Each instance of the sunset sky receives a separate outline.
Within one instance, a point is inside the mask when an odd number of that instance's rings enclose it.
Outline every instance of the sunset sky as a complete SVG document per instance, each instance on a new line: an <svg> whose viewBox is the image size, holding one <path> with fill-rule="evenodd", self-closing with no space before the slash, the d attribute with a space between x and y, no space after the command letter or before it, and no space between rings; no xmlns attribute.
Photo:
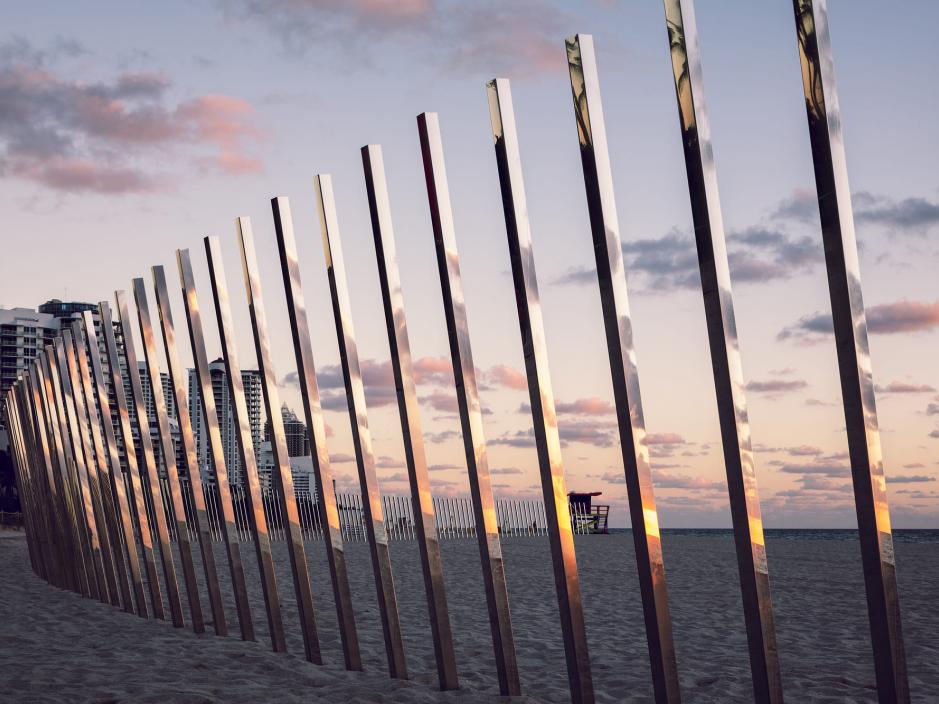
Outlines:
<svg viewBox="0 0 939 704"><path fill-rule="evenodd" d="M301 414L269 200L277 194L291 199L335 470L343 486L353 486L355 470L313 188L314 174L332 173L382 490L404 494L407 482L359 150L367 142L383 145L433 487L437 493L467 495L466 477L415 117L421 111L439 112L496 496L541 496L485 87L494 76L511 78L569 489L603 491L617 526L627 521L623 475L563 39L579 31L595 38L635 328L636 349L657 495L664 528L731 525L663 9L660 2L457 2L453 0L235 0L7 4L0 42L0 206L0 307L33 307L50 298L100 301L159 263L176 283L175 248L191 248L212 358L219 354L202 236L222 237L244 368L255 366L233 219L252 217L282 397ZM697 18L729 251L760 492L767 527L854 527L855 521L826 280L791 3L697 0ZM929 0L910 0L895 14L873 0L830 0L830 20L854 203L892 517L897 527L939 527L939 265L938 82L934 42L939 6ZM172 290L177 325L185 322L179 290Z"/></svg>

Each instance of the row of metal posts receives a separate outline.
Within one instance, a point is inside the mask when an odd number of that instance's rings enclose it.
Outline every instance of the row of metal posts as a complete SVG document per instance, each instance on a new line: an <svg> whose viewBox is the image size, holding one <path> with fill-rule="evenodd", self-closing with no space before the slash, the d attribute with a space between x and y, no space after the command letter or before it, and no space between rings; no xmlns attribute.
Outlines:
<svg viewBox="0 0 939 704"><path fill-rule="evenodd" d="M87 312L39 355L5 398L33 570L52 583L145 617L165 618L165 604L176 627L184 626L183 591L194 631L205 631L193 546L198 541L213 629L219 636L228 633L212 543L220 534L231 573L242 639L253 639L234 502L227 481L208 373L201 317L188 250L177 250L179 279L213 455L217 509L209 509L196 454L163 268L152 268L155 300L184 452L177 469L148 295L143 279L134 279L135 322L125 292L114 292L121 342L117 343L108 302L99 306L115 408L110 405L94 322ZM365 532L369 543L390 676L408 677L387 539L406 530L417 540L440 689L455 689L459 683L439 549L441 534L467 529L466 508L431 497L381 150L367 145L362 156L411 493L410 516L379 493L331 178L317 175L315 188L362 499L338 498L334 492L289 208L285 197L271 201L306 420L313 451L314 476L346 669L362 668L345 562L344 541ZM894 554L842 134L825 0L793 0L840 375L878 691L881 702L909 702ZM692 0L663 0L717 400L755 700L779 703L783 697L769 578L722 218ZM566 46L641 592L655 700L676 703L680 695L657 512L648 455L614 192L592 39L578 34ZM527 379L571 698L577 704L593 702L594 694L573 536L585 524L568 503L512 99L507 79L488 83L490 117ZM239 217L236 228L266 415L271 420L274 463L269 501L262 494L251 439L220 242L205 238L216 319L237 428L238 451L247 482L242 495L260 572L273 650L287 649L270 544L275 534L286 542L306 659L322 663L299 506L289 466L251 222ZM436 113L422 113L418 128L497 672L502 694L521 692L499 534L525 530L514 508L495 502L492 491L439 124ZM147 419L134 337L139 333L157 423L152 435ZM170 530L175 538L184 589L180 588ZM119 369L126 368L132 394L126 399ZM190 494L180 481L180 468L193 486ZM122 477L121 446L130 482ZM167 509L146 511L147 501Z"/></svg>

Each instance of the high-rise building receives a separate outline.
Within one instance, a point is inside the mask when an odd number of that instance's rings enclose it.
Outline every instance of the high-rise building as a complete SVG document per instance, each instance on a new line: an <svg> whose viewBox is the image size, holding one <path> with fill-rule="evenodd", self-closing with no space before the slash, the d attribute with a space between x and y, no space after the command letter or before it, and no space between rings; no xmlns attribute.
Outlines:
<svg viewBox="0 0 939 704"><path fill-rule="evenodd" d="M244 474L238 447L238 428L232 407L226 368L222 359L218 359L209 364L209 370L223 450L224 460L231 485L242 486L244 481ZM201 400L201 394L195 370L189 369L189 408L200 468L206 480L215 480L207 430L204 421ZM241 374L254 452L259 455L261 448L261 419L262 397L260 373L256 370L242 370Z"/></svg>
<svg viewBox="0 0 939 704"><path fill-rule="evenodd" d="M306 426L286 404L282 404L281 412L288 453L288 457L300 457L310 455L310 444ZM271 425L269 419L264 425L264 441L271 442Z"/></svg>
<svg viewBox="0 0 939 704"><path fill-rule="evenodd" d="M6 429L5 394L18 377L40 353L44 346L52 342L59 332L59 321L55 315L39 312L25 308L0 309L0 428Z"/></svg>

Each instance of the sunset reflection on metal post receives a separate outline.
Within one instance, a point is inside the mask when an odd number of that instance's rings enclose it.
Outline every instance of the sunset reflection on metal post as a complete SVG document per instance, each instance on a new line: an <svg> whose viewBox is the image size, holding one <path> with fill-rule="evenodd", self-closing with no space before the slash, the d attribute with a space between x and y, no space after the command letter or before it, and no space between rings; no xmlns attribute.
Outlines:
<svg viewBox="0 0 939 704"><path fill-rule="evenodd" d="M96 404L90 381L85 340L80 321L74 319L70 326L72 334L77 371L76 382L76 398L79 402L79 425L84 424L92 443L90 447L93 456L88 456L89 477L92 481L93 496L101 516L99 527L103 524L111 560L105 564L114 582L109 584L112 605L118 606L122 603L133 612L124 564L116 512L113 506L107 461L105 457ZM95 349L93 354L98 355L99 351Z"/></svg>
<svg viewBox="0 0 939 704"><path fill-rule="evenodd" d="M239 456L245 479L244 497L257 558L262 589L264 597L273 652L286 652L287 648L268 525L264 512L256 458L254 450L241 370L239 363L227 285L219 241L214 237L205 237L204 242L212 290L218 330L222 351L232 411L237 428L236 437Z"/></svg>
<svg viewBox="0 0 939 704"><path fill-rule="evenodd" d="M883 703L911 701L900 612L895 558L875 396L866 317L862 297L859 260L845 154L842 121L835 80L826 0L794 0L796 27L827 272L854 491L879 700Z"/></svg>
<svg viewBox="0 0 939 704"><path fill-rule="evenodd" d="M228 633L214 553L213 538L206 508L205 496L190 417L186 386L188 382L179 359L174 322L170 305L163 266L156 266L151 268L155 296L169 375L170 388L175 400L176 416L182 447L184 465L188 476L196 527L205 576L214 629L217 635L224 636Z"/></svg>
<svg viewBox="0 0 939 704"><path fill-rule="evenodd" d="M569 71L597 269L599 287L628 497L655 697L657 702L677 702L681 699L659 526L639 383L621 241L593 41L591 35L577 35L566 40Z"/></svg>
<svg viewBox="0 0 939 704"><path fill-rule="evenodd" d="M188 250L177 250L177 260L196 377L199 390L199 398L209 443L209 454L215 479L214 486L210 489L216 498L221 509L220 530L226 549L242 640L254 640L254 629L248 597L247 586L225 459L202 326L201 317ZM159 300L168 302L164 280L156 275L156 268L154 271Z"/></svg>
<svg viewBox="0 0 939 704"><path fill-rule="evenodd" d="M147 371L157 422L158 435L170 498L170 506L176 522L176 539L181 561L194 633L201 633L206 631L196 576L188 518L186 514L182 488L178 476L177 459L169 422L169 418L157 356L148 299L143 278L134 278L133 289L138 315L138 321L143 345L145 365ZM154 495L154 514L162 508Z"/></svg>
<svg viewBox="0 0 939 704"><path fill-rule="evenodd" d="M731 283L708 115L704 98L702 71L692 0L664 0L665 12L698 258L730 501L755 697L758 702L781 702L783 698L768 570L745 394L745 388L732 297Z"/></svg>
<svg viewBox="0 0 939 704"><path fill-rule="evenodd" d="M131 520L131 513L126 494L126 486L120 460L119 451L114 431L114 424L108 395L107 382L103 370L98 339L91 311L84 311L81 315L90 354L93 386L100 414L107 460L110 466L109 479L113 501L116 505L117 517L120 521L123 534L129 574L134 593L136 612L144 618L148 611L141 572L134 527Z"/></svg>
<svg viewBox="0 0 939 704"><path fill-rule="evenodd" d="M463 296L463 285L453 229L448 228L442 237L434 237L447 332L450 342L450 355L463 435L463 445L477 531L479 550L500 693L504 695L521 694L508 590L505 579L505 567L489 472L489 458L486 447L475 369ZM420 411L414 379L397 255L381 146L370 145L362 148L362 158L380 280L393 367L408 465L418 464L426 478L427 467L420 421ZM413 496L421 489L419 477L411 475Z"/></svg>
<svg viewBox="0 0 939 704"><path fill-rule="evenodd" d="M111 388L114 394L117 409L118 425L123 443L125 460L127 464L128 484L131 495L129 502L137 525L154 618L166 619L160 582L157 574L151 523L147 514L142 480L147 480L141 473L138 463L136 445L130 423L130 414L124 387L124 381L111 312L109 304L105 301L99 303L99 311L109 366Z"/></svg>
<svg viewBox="0 0 939 704"><path fill-rule="evenodd" d="M509 251L528 386L544 501L549 518L549 535L571 695L575 704L593 702L594 695L579 579L553 392L548 363L545 334L535 269L530 227L510 86L508 79L494 79L487 84L490 118L501 191Z"/></svg>
<svg viewBox="0 0 939 704"><path fill-rule="evenodd" d="M277 382L271 359L271 348L251 225L249 218L239 217L236 221L236 232L238 237L247 302L249 309L266 415L271 428L271 445L274 457L273 480L285 524L287 549L289 554L306 656L312 663L323 664L314 613L313 597L283 425Z"/></svg>
<svg viewBox="0 0 939 704"><path fill-rule="evenodd" d="M289 204L287 198L279 197L271 201L279 254L296 360L299 386L307 425L317 496L323 525L327 533L324 541L340 632L346 670L362 670L362 665L358 637L346 565L346 557L340 526L326 437L326 430L321 408L304 299ZM379 590L379 604L385 636L386 649L392 677L407 678L399 627L393 630L398 637L389 639L384 594Z"/></svg>
<svg viewBox="0 0 939 704"><path fill-rule="evenodd" d="M329 175L317 175L313 181L320 220L322 242L349 414L360 485L364 501L366 529L372 554L374 575L380 603L384 603L387 613L386 637L399 638L400 623L380 490L375 468L375 459L368 422L366 402L349 297L342 249L331 181ZM428 541L422 532L417 536L432 634L439 685L441 689L455 689L458 684L440 563L436 543L428 549ZM416 517L426 505L415 495L414 500Z"/></svg>

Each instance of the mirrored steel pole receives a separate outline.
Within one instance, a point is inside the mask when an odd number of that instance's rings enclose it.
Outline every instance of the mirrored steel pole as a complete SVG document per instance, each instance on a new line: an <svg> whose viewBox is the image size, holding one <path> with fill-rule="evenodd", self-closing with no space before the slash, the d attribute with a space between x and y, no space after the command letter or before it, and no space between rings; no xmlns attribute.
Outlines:
<svg viewBox="0 0 939 704"><path fill-rule="evenodd" d="M285 524L286 538L307 660L322 665L322 660L316 626L312 592L292 476L284 432L276 377L272 364L268 331L251 225L249 218L241 217L235 221L242 261L246 296L249 309L267 419L271 426L271 442L275 464L272 474Z"/></svg>
<svg viewBox="0 0 939 704"><path fill-rule="evenodd" d="M366 403L346 278L340 234L330 175L317 175L313 181L320 218L321 234L353 440L360 485L365 501L367 535L372 555L376 587L387 612L387 621L384 625L386 644L390 643L400 659L401 676L405 676L403 646L400 642L400 625L389 551L388 538L376 469ZM427 519L418 536L418 547L420 555L439 685L442 690L456 689L458 685L443 578L429 489L424 478L423 489L427 495L414 494L415 516ZM410 480L414 488L414 466L408 434L405 430L404 441Z"/></svg>
<svg viewBox="0 0 939 704"><path fill-rule="evenodd" d="M37 376L39 404L46 420L47 438L53 463L52 477L55 499L55 508L60 537L61 554L65 567L66 586L73 591L82 593L80 572L83 568L81 561L82 556L80 544L77 540L77 533L66 487L67 469L59 435L57 418L52 400L48 371L48 361L45 354L40 354L37 358Z"/></svg>
<svg viewBox="0 0 939 704"><path fill-rule="evenodd" d="M879 700L883 703L911 701L901 620L895 559L866 321L843 136L842 121L835 80L826 0L794 0L796 26L828 279L855 498Z"/></svg>
<svg viewBox="0 0 939 704"><path fill-rule="evenodd" d="M125 611L135 613L128 581L128 572L125 562L119 523L120 518L111 489L112 478L104 448L95 395L92 388L88 362L88 354L81 322L75 319L71 325L77 360L84 407L90 429L95 460L99 499L105 517L117 585ZM92 354L100 361L99 348L93 347ZM117 589L111 598L117 598Z"/></svg>
<svg viewBox="0 0 939 704"><path fill-rule="evenodd" d="M182 566L194 633L204 633L205 625L192 552L192 543L181 486L179 481L176 452L171 432L158 361L152 326L152 320L143 278L134 278L133 283L134 295L137 309L139 328L143 345L144 357L156 419L162 459L170 497L170 504L176 524L176 540ZM162 509L154 497L154 513Z"/></svg>
<svg viewBox="0 0 939 704"><path fill-rule="evenodd" d="M71 348L71 336L69 330L64 330L62 337L55 340L59 379L62 386L64 412L67 418L72 457L74 462L76 478L74 483L78 502L81 507L87 534L89 550L89 562L93 570L95 586L93 596L104 603L109 603L108 586L105 576L99 532L91 496L85 459L86 454L81 444L87 444L87 435L79 429L75 405L72 378L70 367L66 360L66 350Z"/></svg>
<svg viewBox="0 0 939 704"><path fill-rule="evenodd" d="M692 0L664 0L665 10L703 294L737 554L755 697L760 702L782 702L782 690L768 570L745 394L745 388L732 297L731 283L709 123L703 90L702 69Z"/></svg>
<svg viewBox="0 0 939 704"><path fill-rule="evenodd" d="M316 377L305 304L302 289L292 221L288 199L280 196L271 200L279 254L294 348L300 389L311 447L311 456L321 518L327 533L325 543L346 668L350 670L361 670L362 666L357 632L348 579L344 549L326 439L326 434ZM379 588L378 601L391 677L407 678L400 630L395 612L394 625L390 630L385 593Z"/></svg>
<svg viewBox="0 0 939 704"><path fill-rule="evenodd" d="M89 532L84 511L84 502L81 497L76 463L67 414L62 381L59 371L58 346L54 343L44 349L49 381L49 390L54 401L55 415L57 421L55 426L58 430L58 441L63 451L65 462L63 466L63 483L75 532L75 539L81 558L80 585L82 594L89 598L98 598L97 581Z"/></svg>
<svg viewBox="0 0 939 704"><path fill-rule="evenodd" d="M11 388L10 413L13 442L17 452L18 461L15 466L17 487L19 491L27 541L33 571L39 578L48 581L50 557L41 513L42 509L34 476L37 470L37 460L32 435L31 420L24 392L29 372L25 371Z"/></svg>
<svg viewBox="0 0 939 704"><path fill-rule="evenodd" d="M579 140L607 345L628 496L633 539L637 563L655 698L659 702L677 702L681 699L657 512L640 390L621 240L600 91L598 72L592 35L576 35L566 41L575 118Z"/></svg>
<svg viewBox="0 0 939 704"><path fill-rule="evenodd" d="M265 516L251 431L236 343L225 274L218 239L214 237L205 237L204 242L207 257L217 323L231 402L231 407L237 429L236 436L239 456L247 485L244 493L249 517L249 526L255 547L268 621L269 631L274 652L286 652L286 641L272 555L269 528ZM187 285L187 300L191 288Z"/></svg>
<svg viewBox="0 0 939 704"><path fill-rule="evenodd" d="M161 484L155 459L149 418L144 398L134 337L132 321L125 291L115 291L115 302L120 322L127 376L129 380L144 465L140 469L141 480L146 483L152 504L157 538L159 542L168 603L172 621L175 627L181 627L185 624L173 553L162 496ZM125 444L130 436L128 430L124 429ZM154 608L156 612L158 602L154 599ZM128 444L128 454L131 448Z"/></svg>
<svg viewBox="0 0 939 704"><path fill-rule="evenodd" d="M477 384L464 302L458 255L451 217L447 212L446 225L435 240L444 309L447 327L475 520L479 527L478 542L499 686L502 695L519 695L521 691L501 545L495 511ZM426 470L423 442L419 421L419 406L415 388L395 240L381 146L369 145L361 149L387 329L396 367L396 382L403 425L416 440L417 451ZM442 191L436 199L449 198L445 184L440 183Z"/></svg>
<svg viewBox="0 0 939 704"><path fill-rule="evenodd" d="M76 337L77 329L63 330L68 373L73 392L72 399L76 414L79 445L83 453L86 477L96 524L101 556L107 588L107 601L116 607L120 605L115 566L111 543L111 528L108 513L104 507L97 459L93 446L88 442L91 436L90 417L86 403L82 380L79 370L79 359L85 354L83 342Z"/></svg>
<svg viewBox="0 0 939 704"><path fill-rule="evenodd" d="M47 569L50 583L60 588L65 588L66 557L63 553L59 527L63 516L56 511L57 497L53 474L53 466L39 390L39 367L34 359L28 372L23 375L24 396L32 424L32 432L38 463L36 480L45 541L48 548Z"/></svg>
<svg viewBox="0 0 939 704"><path fill-rule="evenodd" d="M177 250L177 262L197 380L199 388L203 418L209 439L210 455L215 481L214 488L222 514L220 522L222 536L226 547L242 640L254 640L255 636L249 601L238 532L235 518L228 473L226 466L202 324L201 313L197 296L194 277L188 250ZM162 274L157 280L157 287L161 286ZM165 291L157 298L166 299Z"/></svg>
<svg viewBox="0 0 939 704"><path fill-rule="evenodd" d="M162 266L153 266L152 271L155 294L171 388L175 400L177 420L195 513L195 519L214 628L217 635L225 636L228 632L214 554L213 538L206 508L205 496L192 428L186 389L188 379L179 360L174 322L170 305L164 270Z"/></svg>
<svg viewBox="0 0 939 704"><path fill-rule="evenodd" d="M126 495L126 485L121 465L119 451L114 431L114 421L108 396L107 380L104 374L99 351L99 344L91 311L83 311L82 320L90 354L94 390L100 414L107 456L106 461L110 464L108 475L113 504L125 538L124 543L128 571L134 592L135 606L134 612L145 618L148 612L140 567L134 527L131 521L131 514ZM126 602L130 603L130 598L127 594Z"/></svg>
<svg viewBox="0 0 939 704"><path fill-rule="evenodd" d="M115 326L109 304L103 301L99 303L99 312L107 356L110 379L110 386L113 391L116 405L112 410L112 426L115 411L123 445L128 477L127 485L131 495L128 502L139 539L154 618L166 619L160 582L157 574L152 531L146 508L135 442L131 428L129 410L124 388L124 376L114 331ZM138 614L147 617L147 610L138 603Z"/></svg>
<svg viewBox="0 0 939 704"><path fill-rule="evenodd" d="M544 500L552 520L549 542L551 546L572 699L576 702L592 702L594 697L575 551L569 513L569 505L547 356L545 335L535 270L530 228L509 82L505 78L488 82L487 88L496 159L500 180L511 264L527 375Z"/></svg>

